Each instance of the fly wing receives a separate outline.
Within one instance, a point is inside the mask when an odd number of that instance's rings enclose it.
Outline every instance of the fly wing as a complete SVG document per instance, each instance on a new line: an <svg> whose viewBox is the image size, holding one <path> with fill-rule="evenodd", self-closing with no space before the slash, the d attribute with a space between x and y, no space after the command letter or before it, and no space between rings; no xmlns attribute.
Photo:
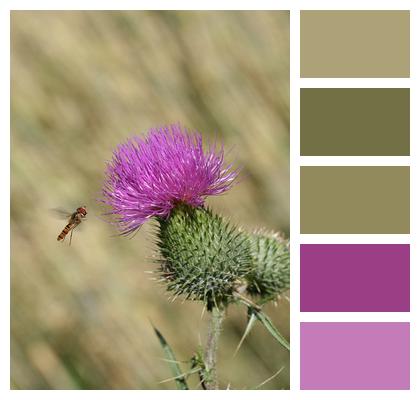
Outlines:
<svg viewBox="0 0 420 400"><path fill-rule="evenodd" d="M56 218L61 219L66 219L68 220L72 215L72 213L66 210L59 208L52 208L54 209L49 209L50 214Z"/></svg>

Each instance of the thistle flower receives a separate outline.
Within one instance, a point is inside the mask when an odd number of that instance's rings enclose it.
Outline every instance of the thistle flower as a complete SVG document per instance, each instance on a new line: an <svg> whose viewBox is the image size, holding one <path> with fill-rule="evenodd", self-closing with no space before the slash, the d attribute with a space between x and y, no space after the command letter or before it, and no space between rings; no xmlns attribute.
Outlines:
<svg viewBox="0 0 420 400"><path fill-rule="evenodd" d="M225 166L223 146L218 151L215 145L210 146L206 152L203 148L203 138L197 131L192 133L178 124L151 129L144 139L137 136L118 146L114 152L112 161L107 164L105 175L105 182L102 190L103 198L99 200L111 207L109 214L113 215L122 234L128 234L137 230L144 222L153 217L168 218L172 209L179 204L184 204L194 207L204 206L204 201L207 196L222 194L231 188L238 174L238 170L233 170L231 164Z"/></svg>

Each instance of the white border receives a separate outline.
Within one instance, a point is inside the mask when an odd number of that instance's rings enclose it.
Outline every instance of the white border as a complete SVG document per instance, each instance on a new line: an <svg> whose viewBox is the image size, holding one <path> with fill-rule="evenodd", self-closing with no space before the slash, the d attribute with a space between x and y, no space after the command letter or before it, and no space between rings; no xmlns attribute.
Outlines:
<svg viewBox="0 0 420 400"><path fill-rule="evenodd" d="M302 234L300 237L300 243L303 244L410 244L410 235L406 234L391 235L387 234L339 234Z"/></svg>
<svg viewBox="0 0 420 400"><path fill-rule="evenodd" d="M309 9L330 10L407 10L416 7L416 0L301 0L260 0L256 1L248 0L203 0L198 3L191 0L144 0L140 1L136 0L121 0L117 1L113 0L81 0L67 1L63 0L59 2L52 0L38 0L34 6L34 1L28 0L5 0L6 9L36 10L66 10L70 9L91 10L97 9L102 10L119 10L123 9L132 10L291 10L296 11Z"/></svg>
<svg viewBox="0 0 420 400"><path fill-rule="evenodd" d="M411 157L398 160L398 165L411 165L411 204L419 204L419 129L418 112L420 108L418 75L419 69L419 54L420 22L417 0L303 0L280 0L239 1L219 0L195 2L191 1L154 1L116 0L93 1L88 0L62 1L4 1L0 3L1 16L0 23L2 48L6 58L10 56L9 33L9 10L14 9L162 9L233 9L243 10L248 9L291 10L291 225L292 278L291 289L291 391L264 391L264 397L275 399L283 398L298 399L353 399L358 397L366 399L393 399L397 396L406 399L418 398L420 394L415 378L419 376L419 351L420 292L417 286L420 278L419 265L418 234L419 208L411 206L411 235L356 235L333 235L299 235L299 165L334 165L331 159L310 160L299 156L299 87L411 87ZM313 320L363 320L370 317L376 320L391 321L398 319L411 322L411 391L299 391L299 320ZM351 315L347 313L315 313L310 316L305 313L299 314L299 243L411 243L411 313L397 316L393 313L372 313ZM386 79L386 85L383 79L299 79L299 13L300 9L382 9L411 9L411 79ZM10 301L10 275L7 267L10 259L10 217L9 199L4 195L1 199L3 216L1 227L2 256L5 260L0 269L0 301L2 324L0 346L0 398L25 398L44 399L60 397L67 398L91 398L97 395L104 399L144 397L154 399L165 395L183 398L191 396L213 397L212 392L144 391L75 391L9 391L10 367L9 363ZM1 158L3 183L10 189L10 136L10 126L8 117L10 108L9 89L9 63L3 61L0 65L2 72L2 93L1 102L3 113L1 120L2 127L1 148L5 153ZM348 158L343 165L394 165L397 161L373 159L355 160ZM232 396L250 399L257 395L252 391L221 391L216 394L222 397Z"/></svg>
<svg viewBox="0 0 420 400"><path fill-rule="evenodd" d="M0 388L10 387L10 370L9 365L10 343L10 267L10 229L10 127L10 95L10 62L1 61L0 66L2 71L0 84L2 89L1 102L1 106L2 114L0 120L2 126L0 138L1 142L0 147L3 153L0 158L0 169L2 177L2 183L7 191L8 195L1 197L2 222L1 223L1 256L4 257L4 262L0 263L0 294L1 298L0 302L1 320L2 329L0 331L0 372ZM1 49L6 53L4 58L10 60L10 47L9 36L10 38L9 18L8 13L2 12L0 16L0 31Z"/></svg>
<svg viewBox="0 0 420 400"><path fill-rule="evenodd" d="M420 9L417 4L416 8L411 10L410 25L410 31L411 83L410 106L411 121L410 128L410 150L411 154L410 183L410 229L411 233L410 250L410 280L411 326L410 330L411 340L411 378L412 392L419 395L420 391L420 386L418 381L418 377L420 373L419 360L419 343L420 331L418 325L420 318L420 293L416 283L418 283L420 275L417 266L420 265L419 248L419 225L420 221L419 214L419 209L420 191L419 186L420 178L419 171L420 159L420 148L419 131L420 127L418 109L419 111L420 99L419 95L420 85L419 75L420 69L420 51L419 44L420 30L419 26L420 20Z"/></svg>
<svg viewBox="0 0 420 400"><path fill-rule="evenodd" d="M321 156L300 156L300 165L303 166L410 166L410 156L374 156L327 156L329 157Z"/></svg>
<svg viewBox="0 0 420 400"><path fill-rule="evenodd" d="M300 78L300 88L371 88L406 88L410 87L410 78Z"/></svg>

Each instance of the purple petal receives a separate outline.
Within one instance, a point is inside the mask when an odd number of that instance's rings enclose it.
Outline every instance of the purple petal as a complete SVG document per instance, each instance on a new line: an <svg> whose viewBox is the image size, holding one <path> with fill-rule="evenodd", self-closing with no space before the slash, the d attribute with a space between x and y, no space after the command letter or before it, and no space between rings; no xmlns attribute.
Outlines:
<svg viewBox="0 0 420 400"><path fill-rule="evenodd" d="M153 217L168 217L173 207L180 202L196 207L202 206L206 197L212 195L219 195L230 189L238 175L238 170L232 170L232 164L225 165L223 145L218 151L214 143L205 153L203 146L203 140L200 133L189 133L187 129L182 129L180 125L171 125L158 128L154 128L149 131L146 138L134 137L117 147L113 154L113 159L107 165L104 184L102 190L103 197L100 201L110 206L110 212L115 218L115 222L123 234L128 234L138 229L144 222Z"/></svg>

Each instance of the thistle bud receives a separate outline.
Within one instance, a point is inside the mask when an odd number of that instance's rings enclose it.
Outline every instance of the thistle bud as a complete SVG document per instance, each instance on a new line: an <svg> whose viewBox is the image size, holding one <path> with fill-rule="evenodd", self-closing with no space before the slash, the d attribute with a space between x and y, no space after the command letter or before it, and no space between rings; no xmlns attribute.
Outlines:
<svg viewBox="0 0 420 400"><path fill-rule="evenodd" d="M198 207L192 207L185 204L181 204L173 209L169 218L159 220L158 245L160 256L160 263L159 272L166 283L169 291L173 292L175 296L181 295L187 299L203 301L210 310L214 306L225 305L231 301L238 280L243 280L250 271L251 265L251 259L249 238L240 232L221 217L211 212L208 208Z"/></svg>
<svg viewBox="0 0 420 400"><path fill-rule="evenodd" d="M275 298L290 287L290 263L289 242L281 238L278 234L263 232L260 231L249 235L251 249L252 263L252 268L247 277L248 284L247 288L247 292L252 295L259 295L265 301Z"/></svg>

